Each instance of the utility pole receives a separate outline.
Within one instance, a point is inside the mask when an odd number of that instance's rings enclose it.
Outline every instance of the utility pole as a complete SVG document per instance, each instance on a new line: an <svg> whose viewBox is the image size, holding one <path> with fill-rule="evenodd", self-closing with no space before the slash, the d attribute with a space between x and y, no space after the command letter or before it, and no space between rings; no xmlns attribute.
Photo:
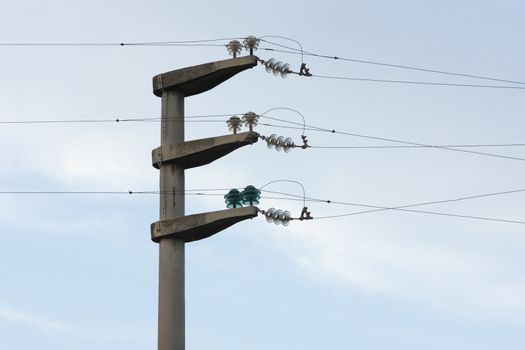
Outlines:
<svg viewBox="0 0 525 350"><path fill-rule="evenodd" d="M152 152L153 166L160 170L160 220L151 226L152 241L159 243L159 293L158 316L158 350L185 350L185 243L206 238L240 221L255 217L258 211L256 207L237 208L185 216L185 169L205 165L243 146L257 142L259 135L253 131L184 142L184 98L202 93L215 87L238 73L257 65L258 59L254 55L208 63L176 70L158 75L153 78L153 93L162 99L161 126L161 146Z"/></svg>

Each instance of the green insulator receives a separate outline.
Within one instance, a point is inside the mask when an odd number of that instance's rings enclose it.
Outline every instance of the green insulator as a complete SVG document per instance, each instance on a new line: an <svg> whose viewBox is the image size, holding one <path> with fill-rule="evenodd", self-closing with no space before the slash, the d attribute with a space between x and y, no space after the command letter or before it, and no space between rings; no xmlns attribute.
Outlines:
<svg viewBox="0 0 525 350"><path fill-rule="evenodd" d="M253 206L259 204L259 201L261 192L253 186L252 185L248 185L241 193L242 199L242 203L245 205Z"/></svg>
<svg viewBox="0 0 525 350"><path fill-rule="evenodd" d="M227 193L229 194L224 195L225 201L227 208L239 208L243 206L242 203L242 197L240 192L236 189L232 189Z"/></svg>

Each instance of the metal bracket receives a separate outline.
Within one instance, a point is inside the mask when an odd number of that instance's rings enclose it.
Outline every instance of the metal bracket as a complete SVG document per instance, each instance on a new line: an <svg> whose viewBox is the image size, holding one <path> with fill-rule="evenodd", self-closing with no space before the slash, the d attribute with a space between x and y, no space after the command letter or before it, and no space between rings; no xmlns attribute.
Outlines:
<svg viewBox="0 0 525 350"><path fill-rule="evenodd" d="M305 149L309 147L307 137L305 135L301 135L302 141L303 141L303 145L299 146L300 148Z"/></svg>
<svg viewBox="0 0 525 350"><path fill-rule="evenodd" d="M303 221L304 220L310 220L314 218L310 216L311 212L307 211L308 208L307 207L303 207L301 214L301 217L300 215L299 220Z"/></svg>
<svg viewBox="0 0 525 350"><path fill-rule="evenodd" d="M311 76L313 75L309 72L310 70L310 69L306 67L306 63L302 63L300 69L299 75L302 76Z"/></svg>

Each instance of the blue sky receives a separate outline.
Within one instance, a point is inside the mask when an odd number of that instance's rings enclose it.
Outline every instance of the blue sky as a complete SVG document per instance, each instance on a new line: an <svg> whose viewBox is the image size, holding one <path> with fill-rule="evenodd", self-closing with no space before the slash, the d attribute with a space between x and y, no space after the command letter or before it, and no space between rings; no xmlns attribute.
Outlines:
<svg viewBox="0 0 525 350"><path fill-rule="evenodd" d="M186 246L187 349L350 349L522 349L525 345L525 290L524 267L525 229L524 225L390 210L339 218L292 223L284 229L259 218L243 222L211 238ZM171 41L274 35L300 40L305 50L323 54L523 81L525 7L521 1L456 1L278 2L68 1L30 1L5 3L0 14L0 42L92 42L105 43ZM158 246L150 241L149 225L158 219L157 195L0 195L0 349L143 349L156 347ZM437 145L523 143L524 90L427 86L332 80L298 77L276 78L259 66L237 76L209 92L186 99L186 115L260 113L279 106L300 110L308 124L352 133ZM309 197L387 207L523 189L524 161L433 149L296 149L287 154L275 152L261 142L241 149L205 167L186 171L187 189L259 186L279 178L302 182ZM160 117L160 99L152 94L151 77L181 67L229 58L224 47L0 47L0 121ZM0 125L0 191L158 191L158 171L151 166L150 151L160 145L159 123ZM363 78L495 85L499 83L304 56L313 74ZM524 192L414 208L445 213L524 221ZM375 146L389 143L307 130L311 146ZM187 196L187 214L224 209L222 196ZM227 134L226 123L186 123L186 138L191 139ZM313 217L350 213L364 208L309 202ZM262 59L276 58L298 69L300 56L260 50L255 53ZM279 207L300 215L301 202L265 199L259 208ZM476 151L525 158L524 147L484 147ZM261 126L255 130L266 136L273 133L300 141L300 130ZM300 186L282 182L266 189L301 195ZM298 114L278 109L269 116L299 123ZM274 38L279 45L294 45Z"/></svg>

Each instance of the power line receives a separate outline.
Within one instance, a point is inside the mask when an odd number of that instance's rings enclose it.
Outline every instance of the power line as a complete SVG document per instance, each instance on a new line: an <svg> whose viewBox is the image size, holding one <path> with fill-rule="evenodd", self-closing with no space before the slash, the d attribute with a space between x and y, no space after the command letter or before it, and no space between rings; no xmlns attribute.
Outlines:
<svg viewBox="0 0 525 350"><path fill-rule="evenodd" d="M476 151L442 146L419 143L409 141L401 140L386 138L372 136L338 131L332 130L333 131L327 130L325 131L329 132L355 137L391 142L395 143L399 143L407 145L439 149L457 152L468 153L497 158L507 159L512 160L525 161L525 158L515 157L497 154Z"/></svg>
<svg viewBox="0 0 525 350"><path fill-rule="evenodd" d="M226 188L216 188L214 189L188 189L184 191L172 191L166 192L158 191L136 191L132 190L122 191L124 190L118 191L0 191L0 195L146 195L166 193L171 193L178 194L183 193L187 195L224 195L222 194L214 194L206 193L204 192L225 191L230 190Z"/></svg>
<svg viewBox="0 0 525 350"><path fill-rule="evenodd" d="M300 42L293 39L280 36L274 36L268 35L260 38L260 40L269 44L284 48L289 50L282 50L270 48L258 48L262 50L301 55L344 61L382 66L401 69L418 71L478 79L524 85L525 83L520 81L496 78L484 76L446 71L405 65L401 65L375 61L343 57L332 55L328 55L304 51ZM9 47L22 47L26 46L43 47L109 47L113 46L122 47L126 46L161 47L171 47L175 46L184 47L222 47L226 45L216 43L234 40L242 40L242 37L231 37L229 38L221 38L194 40L172 41L121 42L1 42L0 46ZM492 86L469 84L458 84L444 83L385 80L362 78L328 77L330 76L316 76L321 78L353 80L398 83L451 86L497 88L517 88L519 87L499 86ZM299 49L276 43L262 38L269 37L280 38L292 41L299 45Z"/></svg>
<svg viewBox="0 0 525 350"><path fill-rule="evenodd" d="M525 189L514 189L516 190L511 190L487 193L483 194L460 197L451 199L432 201L422 202L414 204L392 207L386 207L363 204L348 202L335 201L327 199L323 199L310 197L304 197L308 201L321 202L329 204L333 204L364 207L374 208L378 208L386 210L415 207L427 205L441 204L482 198L498 196L525 192ZM285 195L290 197L303 199L302 196L295 195L282 192L275 191L265 190L265 192L276 194Z"/></svg>
<svg viewBox="0 0 525 350"><path fill-rule="evenodd" d="M272 119L295 125L299 125L302 127L276 126L273 127L279 127L293 129L303 129L303 126L307 128L306 130L330 133L374 140L379 141L383 141L424 148L432 148L445 150L459 152L468 153L491 157L513 160L525 161L525 158L515 157L503 155L456 148L448 146L426 144L408 141L374 136L361 134L352 133L323 128L306 124L304 126L299 123L275 118ZM261 125L270 126L271 124L258 123Z"/></svg>
<svg viewBox="0 0 525 350"><path fill-rule="evenodd" d="M128 195L139 194L158 194L160 191L134 191L128 190L130 191L0 191L0 195L120 195L124 194Z"/></svg>
<svg viewBox="0 0 525 350"><path fill-rule="evenodd" d="M310 76L312 77L324 79L353 81L368 82L391 83L401 84L416 85L446 86L451 87L468 87L479 88L500 89L504 89L525 90L525 85L524 87L520 86L498 85L487 85L473 84L451 83L420 81L395 80L381 79L366 78L348 77L338 76L318 75L314 74Z"/></svg>
<svg viewBox="0 0 525 350"><path fill-rule="evenodd" d="M303 56L304 51L301 43L298 41L294 39L282 36L270 35L266 35L259 38L262 42L266 42L273 45L283 48L291 49L296 51L293 53L300 54L301 56L301 63L304 63L304 54ZM278 38L294 42L295 43L299 46L299 49L295 48L295 49L288 46L269 41L263 38L265 38L266 37Z"/></svg>
<svg viewBox="0 0 525 350"><path fill-rule="evenodd" d="M398 145L366 146L320 146L312 145L308 147L315 149L392 149L423 148L434 148L438 147L441 148L443 147L448 148L452 147L457 148L472 148L495 147L520 147L525 146L525 143L511 143L507 144L465 144L445 145L427 146L405 145L404 146Z"/></svg>
<svg viewBox="0 0 525 350"><path fill-rule="evenodd" d="M454 217L498 222L520 224L525 224L525 221L503 219L459 214L409 209L410 208L428 205L441 204L496 196L519 193L525 192L525 189L514 190L497 192L475 195L444 200L430 201L406 205L390 207L381 206L358 203L344 202L335 201L316 198L306 197L306 201L320 202L330 204L334 204L370 208L374 209L363 211L341 214L316 217L313 219L329 219L345 217L384 211L391 210L401 211L424 214ZM294 198L289 200L304 200L301 196L294 195L281 192L271 191L266 191L266 192L290 196Z"/></svg>
<svg viewBox="0 0 525 350"><path fill-rule="evenodd" d="M328 55L304 51L300 42L288 37L267 35L260 38L260 40L269 44L284 48L289 50L284 50L269 48L258 48L262 50L293 54L303 55L322 58L381 66L409 70L463 77L516 84L525 85L525 82L477 75L425 68L387 63L383 62ZM242 37L231 37L229 38L219 38L195 40L171 41L122 42L1 42L0 46L9 47L71 47L109 47L113 46L122 47L126 46L159 47L171 47L175 46L184 47L222 47L226 44L219 44L216 42L224 42L232 40L242 40ZM417 82L360 78L331 77L325 76L316 76L321 78L353 80L413 84L453 86L471 87L510 88L517 88L519 87L499 86L489 86L469 84L436 83L432 82ZM264 37L271 37L284 39L292 41L299 45L299 49L266 40Z"/></svg>
<svg viewBox="0 0 525 350"><path fill-rule="evenodd" d="M434 215L462 218L480 220L507 223L521 224L525 224L525 221L514 220L502 219L487 217L457 214L440 212L426 211L416 210L397 208L391 208L383 207L378 209L356 212L338 215L333 215L317 217L314 217L314 219L331 219L345 217L370 213L382 211L387 210L396 210L400 211L416 213Z"/></svg>
<svg viewBox="0 0 525 350"><path fill-rule="evenodd" d="M525 192L525 189L520 189L475 195L444 200L421 202L421 203L392 207L383 207L371 205L337 201L301 196L278 191L268 190L265 189L264 192L283 195L302 200L333 204L377 208L381 208L387 210L414 207L426 205L440 204L495 196ZM125 194L132 195L168 193L178 193L191 194L208 192L225 191L231 190L228 188L211 188L207 189L203 188L197 189L188 189L184 191L168 191L162 192L157 190L151 191L136 191L132 190L108 191L0 191L0 194L11 194L15 195L30 194L39 194L43 195L60 194L99 194L103 195L110 194ZM239 188L245 188L241 186L236 186ZM222 195L220 194L210 194L213 195Z"/></svg>
<svg viewBox="0 0 525 350"><path fill-rule="evenodd" d="M525 221L503 219L450 213L409 209L410 208L428 205L441 204L510 194L525 192L525 189L516 189L518 190L503 191L436 201L430 201L406 205L389 207L360 203L344 202L301 196L278 191L264 190L264 192L275 194L283 195L288 197L271 197L265 196L260 198L279 200L305 201L339 205L373 208L370 210L340 214L315 217L313 219L331 219L358 215L384 211L391 210L433 215L446 216L497 222L521 224L525 224ZM183 191L134 191L130 190L124 191L0 191L0 195L148 195L169 194L180 194L200 196L224 196L224 193L207 193L205 192L228 191L230 188L215 188L213 189L191 189Z"/></svg>
<svg viewBox="0 0 525 350"><path fill-rule="evenodd" d="M264 118L300 126L300 127L270 124L271 123L258 123L258 125L272 127L291 129L298 129L312 131L317 131L370 139L378 141L384 141L404 144L406 146L311 146L311 148L318 149L352 149L411 148L429 148L442 149L459 152L470 153L480 155L513 160L525 161L525 158L515 157L497 154L469 150L459 149L463 148L498 147L511 147L524 146L525 144L518 143L496 144L470 145L432 145L407 141L360 134L350 133L304 124L267 116L263 116ZM0 121L0 125L7 125L12 124L16 125L37 124L66 124L89 123L117 123L140 122L160 122L160 117L144 117L142 118L86 119L40 120L24 120L18 121L14 120L4 121ZM223 123L226 121L218 120L184 120L187 119L196 119L200 118L205 119L224 117L244 114L242 113L219 114L197 115L188 116L184 119L167 119L167 122L171 122L178 123L182 122L199 123Z"/></svg>
<svg viewBox="0 0 525 350"><path fill-rule="evenodd" d="M214 42L234 40L243 38L238 37L236 38L220 38L196 40L174 41L160 41L138 42L4 42L0 43L0 46L37 46L35 47L44 46L56 46L58 47L63 46L80 47L84 46L89 47L94 47L121 46L119 47L128 46L226 46L223 44L214 44Z"/></svg>
<svg viewBox="0 0 525 350"><path fill-rule="evenodd" d="M82 119L66 119L44 120L14 120L0 121L0 124L64 124L73 123L71 124L80 123L116 123L139 122L161 122L161 117L148 117L126 118L114 117L116 118L94 119L90 119L86 118ZM189 120L184 119L196 119L203 118L201 119L211 118L228 117L236 114L209 114L207 115L195 115L187 116L183 119L177 118L164 118L168 122L192 122L196 123L201 122L209 122L213 123L220 122L226 122L224 121L217 121L209 120L205 121ZM240 115L244 113L236 113Z"/></svg>
<svg viewBox="0 0 525 350"><path fill-rule="evenodd" d="M498 196L525 192L525 189L515 189L517 190L502 191L476 195L473 195L462 197L450 199L433 201L422 202L414 204L405 205L393 207L387 207L367 206L370 207L375 207L379 209L383 209L387 210L392 209L402 209L421 206L430 205L449 203L482 198ZM357 205L354 203L344 202L330 201L325 201L333 204L350 205ZM363 204L358 206L364 206Z"/></svg>
<svg viewBox="0 0 525 350"><path fill-rule="evenodd" d="M525 85L525 82L491 77L485 76L462 73L426 68L404 65L393 64L384 62L375 61L343 57L331 55L327 55L304 51L299 51L295 48L279 44L264 40L267 43L291 50L293 51L289 51L269 48L259 48L263 50L291 54L302 55L344 61L381 66L409 70L440 74L454 76L478 79L490 81L501 82L516 84Z"/></svg>
<svg viewBox="0 0 525 350"><path fill-rule="evenodd" d="M102 47L117 46L124 47L122 46L149 47L170 47L174 46L179 47L224 47L224 44L198 43L179 43L175 42L157 43L153 42L149 43L31 43L0 43L0 46L7 47L5 46L22 47Z"/></svg>

